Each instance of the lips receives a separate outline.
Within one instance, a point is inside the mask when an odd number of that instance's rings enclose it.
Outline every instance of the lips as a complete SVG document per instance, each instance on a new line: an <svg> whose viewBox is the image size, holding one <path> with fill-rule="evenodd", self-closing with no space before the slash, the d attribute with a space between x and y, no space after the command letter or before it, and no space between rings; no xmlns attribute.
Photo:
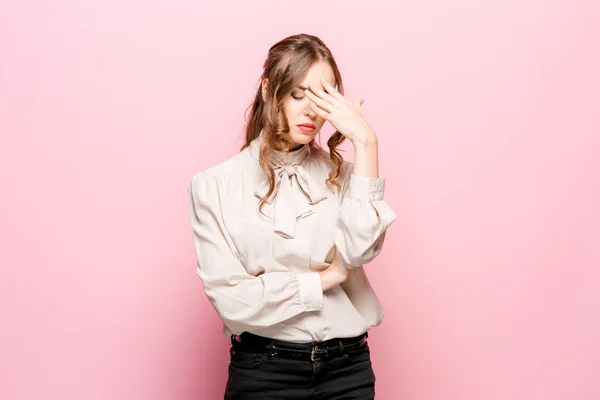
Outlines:
<svg viewBox="0 0 600 400"><path fill-rule="evenodd" d="M311 129L315 129L315 125L308 123L306 124L301 124L297 126L301 127L305 127Z"/></svg>

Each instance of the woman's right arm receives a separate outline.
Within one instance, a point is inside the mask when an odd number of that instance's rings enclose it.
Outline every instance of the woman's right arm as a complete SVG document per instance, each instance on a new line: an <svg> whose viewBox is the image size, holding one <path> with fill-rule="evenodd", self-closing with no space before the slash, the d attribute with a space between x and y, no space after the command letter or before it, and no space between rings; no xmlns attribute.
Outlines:
<svg viewBox="0 0 600 400"><path fill-rule="evenodd" d="M351 272L351 270L341 265L339 258L339 255L336 249L332 262L326 270L319 272L321 280L323 291L327 291L327 290L340 284L346 280Z"/></svg>
<svg viewBox="0 0 600 400"><path fill-rule="evenodd" d="M336 282L336 274L313 272L298 274L286 271L269 272L256 276L248 274L238 257L237 250L223 223L221 210L219 186L215 177L200 172L191 180L188 190L191 222L197 256L197 273L203 282L206 294L215 309L224 323L236 334L249 330L259 330L288 319L304 312L321 310L323 306L323 291Z"/></svg>

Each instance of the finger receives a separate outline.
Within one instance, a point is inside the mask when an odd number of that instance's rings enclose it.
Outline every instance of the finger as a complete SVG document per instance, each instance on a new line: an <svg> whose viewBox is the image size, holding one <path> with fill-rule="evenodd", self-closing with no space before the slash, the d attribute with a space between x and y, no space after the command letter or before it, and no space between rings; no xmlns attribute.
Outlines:
<svg viewBox="0 0 600 400"><path fill-rule="evenodd" d="M353 103L354 107L360 112L362 112L362 104L363 104L365 100L362 98L358 99L360 100L355 100Z"/></svg>
<svg viewBox="0 0 600 400"><path fill-rule="evenodd" d="M322 84L329 94L335 98L341 101L343 101L346 99L339 92L322 77L321 80Z"/></svg>
<svg viewBox="0 0 600 400"><path fill-rule="evenodd" d="M315 103L311 103L310 106L319 116L326 120L329 120L329 113L318 107Z"/></svg>
<svg viewBox="0 0 600 400"><path fill-rule="evenodd" d="M309 84L310 85L308 85L313 94L314 94L324 100L333 105L336 105L338 102L338 100L326 92L319 88Z"/></svg>
<svg viewBox="0 0 600 400"><path fill-rule="evenodd" d="M319 107L327 112L331 112L333 109L332 105L309 91L310 90L305 90L305 93L307 97Z"/></svg>

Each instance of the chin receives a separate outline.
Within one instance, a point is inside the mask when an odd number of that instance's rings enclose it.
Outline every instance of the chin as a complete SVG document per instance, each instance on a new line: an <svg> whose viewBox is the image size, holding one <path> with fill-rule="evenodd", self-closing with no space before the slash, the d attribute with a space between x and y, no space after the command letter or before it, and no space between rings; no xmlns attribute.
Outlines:
<svg viewBox="0 0 600 400"><path fill-rule="evenodd" d="M318 132L316 128L314 132L307 133L302 131L296 127L292 127L288 136L288 137L293 143L302 144L307 144L311 142L316 136Z"/></svg>

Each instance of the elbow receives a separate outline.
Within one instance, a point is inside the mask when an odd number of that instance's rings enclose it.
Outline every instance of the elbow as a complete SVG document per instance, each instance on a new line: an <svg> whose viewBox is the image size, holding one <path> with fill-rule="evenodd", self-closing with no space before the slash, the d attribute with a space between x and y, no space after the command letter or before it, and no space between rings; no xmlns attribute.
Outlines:
<svg viewBox="0 0 600 400"><path fill-rule="evenodd" d="M380 202L377 209L372 209L371 219L363 220L347 218L339 218L337 224L337 231L335 237L335 245L338 250L340 259L343 265L347 268L354 268L369 263L381 253L385 239L387 230L391 224L395 221L396 215L385 202Z"/></svg>
<svg viewBox="0 0 600 400"><path fill-rule="evenodd" d="M241 332L249 330L258 330L263 329L269 326L268 320L260 317L265 311L264 304L260 303L256 304L250 304L240 297L234 298L231 294L227 295L215 287L205 285L205 292L209 301L217 313L222 322L235 332Z"/></svg>
<svg viewBox="0 0 600 400"><path fill-rule="evenodd" d="M381 253L386 234L385 231L373 241L362 246L357 242L352 240L351 236L340 234L336 239L336 247L339 254L339 258L343 266L350 269L362 266L369 263Z"/></svg>
<svg viewBox="0 0 600 400"><path fill-rule="evenodd" d="M265 328L259 322L261 321L253 316L255 315L255 309L239 304L235 304L232 302L217 296L212 295L208 295L209 300L215 310L221 321L233 331L242 333L241 332L254 329L258 329Z"/></svg>

